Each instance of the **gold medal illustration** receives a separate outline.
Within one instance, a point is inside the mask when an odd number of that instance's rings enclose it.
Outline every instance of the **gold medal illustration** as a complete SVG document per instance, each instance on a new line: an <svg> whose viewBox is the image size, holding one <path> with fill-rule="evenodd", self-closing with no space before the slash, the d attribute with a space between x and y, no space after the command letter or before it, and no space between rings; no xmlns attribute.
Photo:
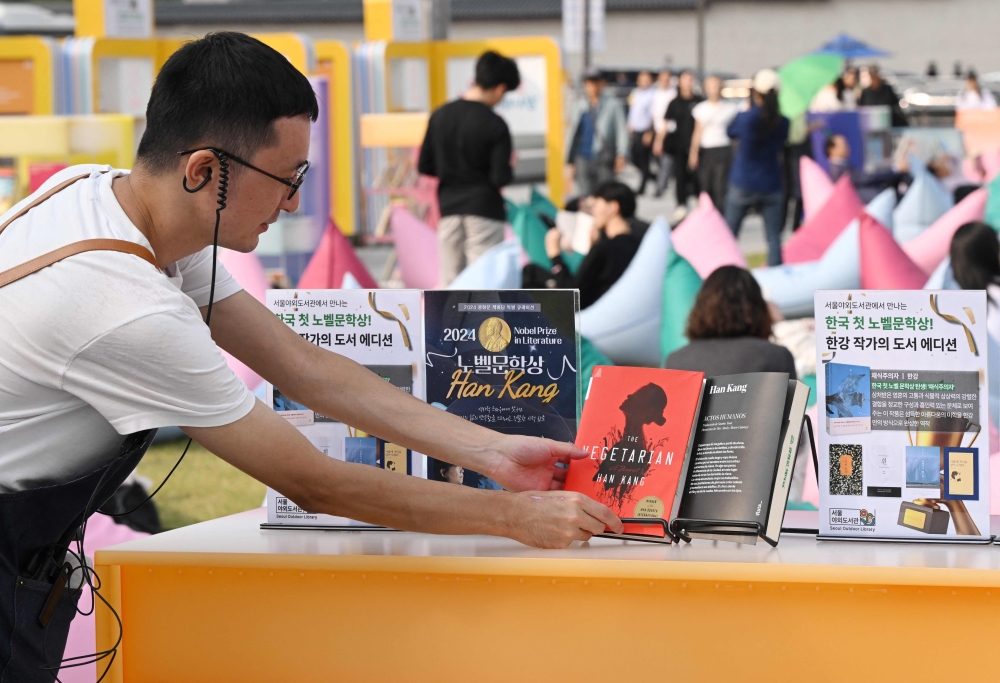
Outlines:
<svg viewBox="0 0 1000 683"><path fill-rule="evenodd" d="M492 353L497 353L505 349L510 342L512 337L511 331L508 325L503 319L496 317L491 317L484 321L479 328L479 339L482 346L488 351Z"/></svg>

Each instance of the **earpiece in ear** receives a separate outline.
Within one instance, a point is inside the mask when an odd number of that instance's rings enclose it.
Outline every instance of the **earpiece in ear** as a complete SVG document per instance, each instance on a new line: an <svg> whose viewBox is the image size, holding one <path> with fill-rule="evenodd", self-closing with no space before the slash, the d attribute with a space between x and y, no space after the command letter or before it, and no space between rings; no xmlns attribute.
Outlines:
<svg viewBox="0 0 1000 683"><path fill-rule="evenodd" d="M182 179L182 185L184 190L189 193L195 193L199 191L211 180L212 176L212 169L208 167L207 174L203 181L193 188L189 188L186 183L186 175Z"/></svg>

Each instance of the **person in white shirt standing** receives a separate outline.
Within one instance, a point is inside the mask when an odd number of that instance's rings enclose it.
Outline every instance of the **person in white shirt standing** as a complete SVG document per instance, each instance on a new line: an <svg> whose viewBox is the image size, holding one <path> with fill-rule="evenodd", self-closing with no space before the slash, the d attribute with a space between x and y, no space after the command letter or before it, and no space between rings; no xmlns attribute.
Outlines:
<svg viewBox="0 0 1000 683"><path fill-rule="evenodd" d="M669 69L663 69L658 74L652 102L652 113L654 132L657 136L665 137L671 130L672 122L666 120L666 112L670 103L677 95L677 88L673 84L673 75ZM657 154L658 168L656 179L655 196L660 198L666 190L673 170L673 157L665 153Z"/></svg>
<svg viewBox="0 0 1000 683"><path fill-rule="evenodd" d="M978 77L975 71L971 70L967 73L966 87L958 94L956 104L956 110L960 111L969 110L992 110L996 108L997 104L994 95L988 90L983 89L978 81Z"/></svg>
<svg viewBox="0 0 1000 683"><path fill-rule="evenodd" d="M653 82L652 75L649 71L641 71L637 77L637 87L630 93L627 120L627 125L630 135L630 152L632 162L641 173L640 183L636 191L637 196L644 194L647 181L652 178L651 171L651 153L654 135L653 126L653 103L656 92L652 87Z"/></svg>
<svg viewBox="0 0 1000 683"><path fill-rule="evenodd" d="M152 89L135 168L130 171L90 165L67 168L0 217L0 680L29 683L53 681L81 591L65 585L82 567L83 544L73 542L88 516L99 509L139 461L158 427L178 425L208 450L307 509L407 530L452 534L482 533L508 536L536 546L559 547L623 525L607 508L579 494L561 491L567 460L587 456L570 444L494 432L443 412L398 390L357 363L308 343L241 288L214 258L217 245L249 253L282 211L295 212L308 163L310 126L319 110L310 82L279 53L250 36L222 31L184 45L164 64ZM225 363L221 346L295 401L357 428L446 462L487 474L508 490L490 492L430 481L326 457L276 412L255 399Z"/></svg>
<svg viewBox="0 0 1000 683"><path fill-rule="evenodd" d="M689 154L689 167L697 171L701 190L708 193L718 211L723 211L728 182L729 169L732 161L732 152L731 141L727 134L726 129L738 112L738 106L734 103L721 100L721 80L718 76L710 75L705 79L704 88L707 99L696 105L692 112L696 123Z"/></svg>

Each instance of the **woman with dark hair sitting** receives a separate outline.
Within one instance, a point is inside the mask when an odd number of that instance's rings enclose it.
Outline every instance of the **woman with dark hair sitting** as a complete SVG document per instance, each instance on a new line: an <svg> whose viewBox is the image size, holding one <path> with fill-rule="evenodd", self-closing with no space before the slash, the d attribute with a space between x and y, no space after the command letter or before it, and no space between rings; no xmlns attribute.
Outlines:
<svg viewBox="0 0 1000 683"><path fill-rule="evenodd" d="M986 290L988 286L1000 284L1000 243L996 232L988 224L976 221L964 224L954 233L950 248L951 269L955 280L962 290Z"/></svg>
<svg viewBox="0 0 1000 683"><path fill-rule="evenodd" d="M787 372L791 378L797 379L794 359L788 349L768 341L772 331L772 318L757 282L749 271L735 266L722 266L709 275L702 285L688 319L687 335L691 343L667 356L665 368L705 372L708 377L749 372Z"/></svg>
<svg viewBox="0 0 1000 683"><path fill-rule="evenodd" d="M995 427L1000 425L1000 368L996 365L1000 357L1000 241L996 232L986 223L977 221L964 224L954 233L950 248L951 271L955 281L962 290L985 290L987 295L988 371L988 392L990 404L990 417Z"/></svg>

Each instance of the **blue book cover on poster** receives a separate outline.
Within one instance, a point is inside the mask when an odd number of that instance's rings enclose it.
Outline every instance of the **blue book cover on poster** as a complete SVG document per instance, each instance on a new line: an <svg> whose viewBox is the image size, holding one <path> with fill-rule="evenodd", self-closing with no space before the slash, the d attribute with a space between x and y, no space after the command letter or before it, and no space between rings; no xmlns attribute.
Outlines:
<svg viewBox="0 0 1000 683"><path fill-rule="evenodd" d="M574 442L582 399L579 369L579 299L576 290L425 291L424 312L426 399L430 404L485 427L504 433L537 436L567 442ZM428 458L427 478L478 488L500 488L485 475Z"/></svg>
<svg viewBox="0 0 1000 683"><path fill-rule="evenodd" d="M825 413L827 433L831 435L866 433L871 432L871 372L870 367L829 362L825 365L826 381Z"/></svg>

